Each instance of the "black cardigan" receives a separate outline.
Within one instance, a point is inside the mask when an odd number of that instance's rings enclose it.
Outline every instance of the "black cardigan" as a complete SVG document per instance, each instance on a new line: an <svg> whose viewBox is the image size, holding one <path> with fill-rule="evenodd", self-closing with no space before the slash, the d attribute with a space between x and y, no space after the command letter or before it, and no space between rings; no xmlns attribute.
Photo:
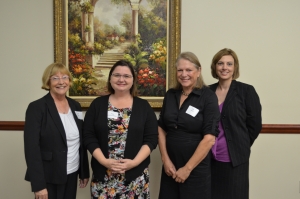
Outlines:
<svg viewBox="0 0 300 199"><path fill-rule="evenodd" d="M229 90L225 99L221 114L221 121L223 126L228 148L230 157L232 162L232 166L237 166L249 160L250 155L251 147L255 140L258 136L260 132L262 127L261 106L259 98L253 86L240 82L233 80L230 86ZM210 85L210 88L215 92L219 83L214 83L216 84Z"/></svg>
<svg viewBox="0 0 300 199"><path fill-rule="evenodd" d="M151 151L156 148L158 140L158 129L157 120L154 111L146 100L136 97L133 98L132 115L131 113L129 124L125 150L124 154L124 158L129 159L134 159L142 146L143 145L148 145ZM92 154L96 148L100 148L106 158L108 158L108 122L107 115L109 95L106 95L95 99L91 104L85 115L84 124L84 144L90 152ZM150 163L150 155L141 164L134 168L125 172L126 181L130 182L140 175L141 175L143 171ZM107 169L102 165L92 156L91 165L93 172L94 178L103 181Z"/></svg>

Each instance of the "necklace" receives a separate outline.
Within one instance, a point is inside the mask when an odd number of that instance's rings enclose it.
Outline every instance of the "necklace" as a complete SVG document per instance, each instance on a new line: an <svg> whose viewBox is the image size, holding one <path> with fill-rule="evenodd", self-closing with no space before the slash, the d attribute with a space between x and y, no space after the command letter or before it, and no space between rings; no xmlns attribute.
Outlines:
<svg viewBox="0 0 300 199"><path fill-rule="evenodd" d="M189 94L185 93L182 89L182 95L187 96L189 96L190 92Z"/></svg>

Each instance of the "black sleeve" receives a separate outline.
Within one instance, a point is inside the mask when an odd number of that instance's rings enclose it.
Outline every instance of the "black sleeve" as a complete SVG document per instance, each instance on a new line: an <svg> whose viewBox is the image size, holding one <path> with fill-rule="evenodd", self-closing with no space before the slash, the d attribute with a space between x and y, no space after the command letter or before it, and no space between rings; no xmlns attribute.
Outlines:
<svg viewBox="0 0 300 199"><path fill-rule="evenodd" d="M158 126L156 116L153 110L149 104L147 101L145 107L147 107L147 116L144 129L143 144L147 144L149 147L151 151L156 148L158 141Z"/></svg>
<svg viewBox="0 0 300 199"><path fill-rule="evenodd" d="M99 111L99 106L97 106L97 103L101 102L98 99L100 98L96 98L91 104L85 115L83 127L83 139L84 145L91 154L93 154L93 152L96 148L100 148L99 141L96 135L97 132L96 131L94 123L98 116L97 112Z"/></svg>
<svg viewBox="0 0 300 199"><path fill-rule="evenodd" d="M210 134L211 134L217 137L219 134L218 124L219 122L220 117L220 113L218 105L218 100L216 94L211 91L209 95L205 100L203 118L204 119L203 123L203 127L202 132L203 130L203 135Z"/></svg>
<svg viewBox="0 0 300 199"><path fill-rule="evenodd" d="M25 158L27 166L27 176L30 180L33 193L46 188L46 183L41 155L40 144L39 139L40 141L40 133L42 129L43 113L41 109L35 103L30 103L26 111L24 131L24 144Z"/></svg>
<svg viewBox="0 0 300 199"><path fill-rule="evenodd" d="M253 86L249 86L247 90L246 99L246 110L247 116L246 123L248 130L250 138L250 144L252 145L259 134L262 128L261 106L258 94L256 92Z"/></svg>
<svg viewBox="0 0 300 199"><path fill-rule="evenodd" d="M79 178L81 179L85 179L90 177L89 172L89 165L87 151L86 147L83 144L83 134L82 136L82 140L80 140L80 144L81 152L80 150L81 156L82 161L80 161L80 167ZM82 111L81 107L79 103L75 101L72 102L74 102L76 107L76 111ZM83 133L83 125L82 127L81 125L82 129L79 129L79 132Z"/></svg>
<svg viewBox="0 0 300 199"><path fill-rule="evenodd" d="M167 101L167 94L169 93L166 93L163 100L163 103L160 114L159 113L158 126L161 127L166 133L167 131L164 120L165 109Z"/></svg>

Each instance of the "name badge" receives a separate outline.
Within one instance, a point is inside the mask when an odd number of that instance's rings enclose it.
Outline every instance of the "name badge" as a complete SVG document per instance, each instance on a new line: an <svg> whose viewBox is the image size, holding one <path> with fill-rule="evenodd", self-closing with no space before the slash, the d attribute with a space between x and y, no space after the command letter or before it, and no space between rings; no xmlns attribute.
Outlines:
<svg viewBox="0 0 300 199"><path fill-rule="evenodd" d="M108 111L108 118L110 118L117 119L118 117L118 112L110 111Z"/></svg>
<svg viewBox="0 0 300 199"><path fill-rule="evenodd" d="M196 116L199 111L200 110L190 105L187 110L186 113L194 117Z"/></svg>
<svg viewBox="0 0 300 199"><path fill-rule="evenodd" d="M78 119L83 120L83 115L82 111L75 111L75 113Z"/></svg>

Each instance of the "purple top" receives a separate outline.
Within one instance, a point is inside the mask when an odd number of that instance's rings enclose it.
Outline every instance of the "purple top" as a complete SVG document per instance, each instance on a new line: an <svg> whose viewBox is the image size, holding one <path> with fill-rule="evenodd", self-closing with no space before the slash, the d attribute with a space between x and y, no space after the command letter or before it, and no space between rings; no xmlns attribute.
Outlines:
<svg viewBox="0 0 300 199"><path fill-rule="evenodd" d="M226 139L224 132L224 130L220 119L219 124L219 131L220 131L219 135L216 139L215 143L212 148L212 150L213 158L218 161L223 162L231 162L228 150ZM224 102L220 104L219 107L220 112L222 112L222 110Z"/></svg>

